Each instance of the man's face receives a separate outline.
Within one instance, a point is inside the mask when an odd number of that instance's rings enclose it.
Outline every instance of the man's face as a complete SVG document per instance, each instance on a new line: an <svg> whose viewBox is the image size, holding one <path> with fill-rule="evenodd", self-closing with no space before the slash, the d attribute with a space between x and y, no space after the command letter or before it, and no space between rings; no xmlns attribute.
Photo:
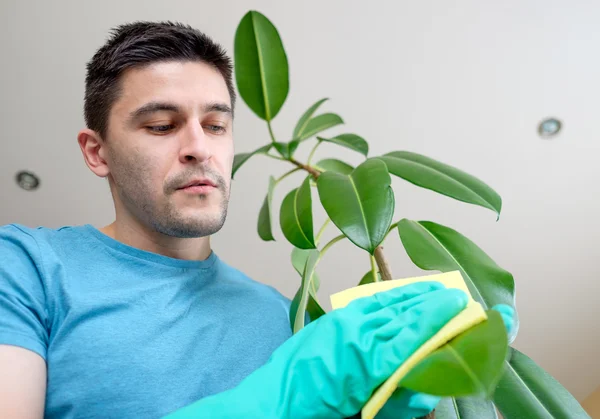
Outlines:
<svg viewBox="0 0 600 419"><path fill-rule="evenodd" d="M206 236L217 232L225 221L229 199L231 172L234 153L232 130L231 102L225 81L218 71L203 62L167 62L126 71L121 78L121 94L111 109L105 145L106 155L115 196L129 215L162 234L184 238ZM198 186L183 188L191 183Z"/></svg>

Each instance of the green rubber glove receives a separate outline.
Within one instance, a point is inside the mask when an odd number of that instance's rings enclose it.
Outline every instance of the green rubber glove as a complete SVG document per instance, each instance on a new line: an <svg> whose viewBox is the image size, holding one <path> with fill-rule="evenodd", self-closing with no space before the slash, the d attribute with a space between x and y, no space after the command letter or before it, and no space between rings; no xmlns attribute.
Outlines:
<svg viewBox="0 0 600 419"><path fill-rule="evenodd" d="M355 300L343 308L335 310L309 324L281 345L272 355L266 364L249 375L235 388L200 400L165 417L172 419L206 418L317 419L348 418L358 413L376 389L409 357L449 321L467 306L467 296L463 291L445 288L443 284L436 282L419 282Z"/></svg>

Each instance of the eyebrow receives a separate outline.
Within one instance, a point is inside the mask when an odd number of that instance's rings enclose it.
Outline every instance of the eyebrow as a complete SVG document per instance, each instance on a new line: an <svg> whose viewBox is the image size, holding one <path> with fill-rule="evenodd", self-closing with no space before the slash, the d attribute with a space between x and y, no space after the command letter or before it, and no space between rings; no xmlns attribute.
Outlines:
<svg viewBox="0 0 600 419"><path fill-rule="evenodd" d="M218 102L212 102L204 106L204 112L207 113L214 112L218 112L228 114L232 116L233 112L230 106L224 103Z"/></svg>
<svg viewBox="0 0 600 419"><path fill-rule="evenodd" d="M180 107L174 104L166 102L150 102L131 112L129 119L129 123L135 121L143 116L157 112L164 111L176 113L180 112ZM223 113L232 116L233 112L230 106L225 103L217 102L213 102L206 104L203 108L204 113L217 112Z"/></svg>
<svg viewBox="0 0 600 419"><path fill-rule="evenodd" d="M150 102L137 109L130 113L129 120L130 123L135 121L143 116L153 113L161 111L166 111L176 113L180 111L180 108L174 104L162 102Z"/></svg>

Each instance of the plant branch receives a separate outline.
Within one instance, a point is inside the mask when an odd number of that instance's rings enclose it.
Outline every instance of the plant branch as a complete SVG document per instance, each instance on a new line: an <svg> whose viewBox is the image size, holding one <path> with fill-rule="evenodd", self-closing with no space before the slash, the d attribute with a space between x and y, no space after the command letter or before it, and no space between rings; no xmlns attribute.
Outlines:
<svg viewBox="0 0 600 419"><path fill-rule="evenodd" d="M382 280L392 280L392 275L391 270L383 252L383 248L380 244L375 250L373 255L378 267L381 274Z"/></svg>
<svg viewBox="0 0 600 419"><path fill-rule="evenodd" d="M306 164L304 164L290 157L289 161L298 167L306 171L312 175L315 180L320 176L321 172L315 168Z"/></svg>
<svg viewBox="0 0 600 419"><path fill-rule="evenodd" d="M307 161L307 165L310 165L316 151L318 147L321 143L320 139L313 148L310 153Z"/></svg>

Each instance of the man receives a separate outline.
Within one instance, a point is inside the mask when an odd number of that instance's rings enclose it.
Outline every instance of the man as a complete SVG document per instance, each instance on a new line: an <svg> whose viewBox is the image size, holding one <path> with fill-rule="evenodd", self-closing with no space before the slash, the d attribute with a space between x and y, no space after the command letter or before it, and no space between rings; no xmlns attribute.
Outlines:
<svg viewBox="0 0 600 419"><path fill-rule="evenodd" d="M6 225L0 231L0 418L157 418L175 412L174 417L283 417L287 418L346 417L357 414L371 394L409 355L466 306L465 294L426 282L366 298L325 316L292 337L288 320L289 301L274 289L253 280L219 259L210 246L210 236L221 228L226 217L234 152L233 118L235 99L230 60L219 46L198 31L180 24L140 22L119 27L88 63L85 98L86 127L77 137L86 165L96 175L108 179L115 207L116 221L98 230L90 225L53 229ZM433 409L439 399L399 389L381 412L401 418L422 415Z"/></svg>

